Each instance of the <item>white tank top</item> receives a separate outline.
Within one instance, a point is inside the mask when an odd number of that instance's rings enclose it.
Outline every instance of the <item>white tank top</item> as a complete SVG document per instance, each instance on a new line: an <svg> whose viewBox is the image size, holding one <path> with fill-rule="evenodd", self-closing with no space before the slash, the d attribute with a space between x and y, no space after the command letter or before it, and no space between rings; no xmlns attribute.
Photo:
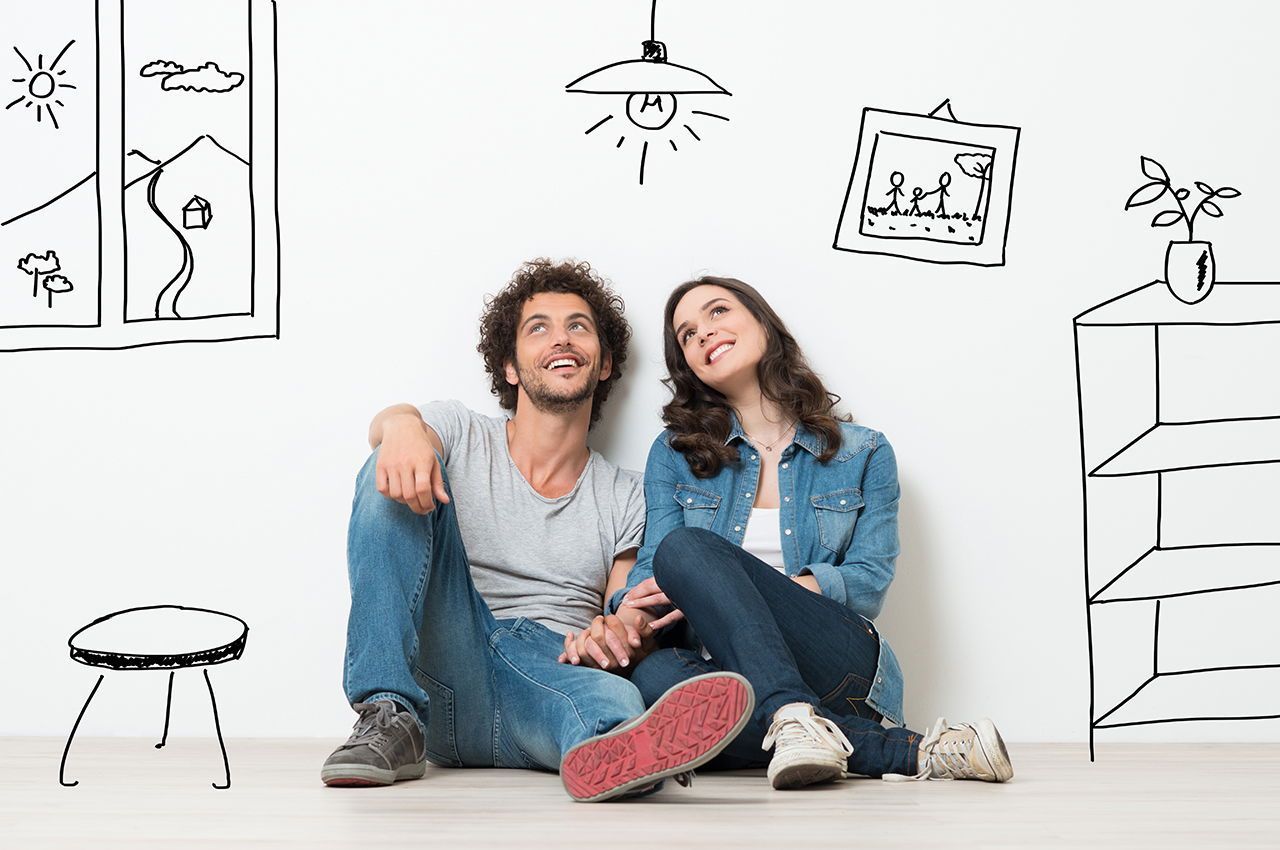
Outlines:
<svg viewBox="0 0 1280 850"><path fill-rule="evenodd" d="M779 508L757 508L753 507L749 518L742 545L746 551L785 574L780 528Z"/></svg>

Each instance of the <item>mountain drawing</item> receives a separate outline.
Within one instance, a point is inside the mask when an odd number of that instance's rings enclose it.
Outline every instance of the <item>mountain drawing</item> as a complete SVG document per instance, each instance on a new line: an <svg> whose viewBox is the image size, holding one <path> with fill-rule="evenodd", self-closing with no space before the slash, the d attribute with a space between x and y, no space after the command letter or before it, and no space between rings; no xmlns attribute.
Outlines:
<svg viewBox="0 0 1280 850"><path fill-rule="evenodd" d="M170 157L158 160L135 148L124 159L124 196L126 259L126 317L128 321L179 319L251 314L253 303L253 214L249 162L208 135L202 135Z"/></svg>

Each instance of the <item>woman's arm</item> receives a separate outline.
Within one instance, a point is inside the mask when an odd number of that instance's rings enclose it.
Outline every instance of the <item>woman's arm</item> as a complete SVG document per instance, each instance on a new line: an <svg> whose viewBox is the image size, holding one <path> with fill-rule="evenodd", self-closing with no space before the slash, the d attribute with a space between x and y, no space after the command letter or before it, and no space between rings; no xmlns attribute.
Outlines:
<svg viewBox="0 0 1280 850"><path fill-rule="evenodd" d="M861 485L864 503L856 524L853 537L840 564L815 563L804 567L798 572L801 576L812 575L817 581L823 595L843 604L862 616L873 619L880 613L889 586L894 576L899 547L897 515L900 495L895 454L889 443L880 434L866 465Z"/></svg>

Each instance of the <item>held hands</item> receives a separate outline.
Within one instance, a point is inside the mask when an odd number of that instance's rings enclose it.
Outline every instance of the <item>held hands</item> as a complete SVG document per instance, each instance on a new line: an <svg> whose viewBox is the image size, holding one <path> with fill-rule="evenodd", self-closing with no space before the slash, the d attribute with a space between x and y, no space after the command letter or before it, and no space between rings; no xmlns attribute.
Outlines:
<svg viewBox="0 0 1280 850"><path fill-rule="evenodd" d="M383 437L376 467L377 491L388 498L406 505L415 513L425 515L435 509L437 503L448 503L449 499L434 448L423 428L422 421L415 416L396 416L383 423Z"/></svg>
<svg viewBox="0 0 1280 850"><path fill-rule="evenodd" d="M559 657L559 662L617 671L628 667L652 651L655 643L648 615L638 611L620 615L604 615L595 617L588 628L579 633L569 632L564 637L564 650Z"/></svg>
<svg viewBox="0 0 1280 850"><path fill-rule="evenodd" d="M650 577L641 582L624 596L622 604L625 608L644 609L668 605L672 604L667 596L661 589L654 578ZM684 615L679 609L675 609L665 615L654 620L649 624L651 629L655 630L683 619Z"/></svg>

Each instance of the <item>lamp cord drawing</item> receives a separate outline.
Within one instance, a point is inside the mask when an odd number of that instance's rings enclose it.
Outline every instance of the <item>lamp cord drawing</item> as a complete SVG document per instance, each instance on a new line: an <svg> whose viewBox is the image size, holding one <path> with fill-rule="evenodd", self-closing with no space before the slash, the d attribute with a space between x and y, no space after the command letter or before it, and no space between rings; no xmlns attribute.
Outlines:
<svg viewBox="0 0 1280 850"><path fill-rule="evenodd" d="M570 82L565 88L568 93L626 95L625 115L635 128L649 132L663 131L671 124L678 110L677 95L732 95L706 74L691 67L668 62L666 44L656 39L656 0L651 5L649 39L642 41L641 58L618 61L596 69ZM644 139L640 150L639 183L644 184L645 169L650 140ZM614 118L612 112L594 124L583 133L588 136ZM689 114L729 121L726 116L699 110L691 110ZM688 122L681 125L696 142L702 139ZM669 135L666 140L674 152L678 150L675 137ZM626 139L626 134L619 137L616 147L621 148Z"/></svg>

